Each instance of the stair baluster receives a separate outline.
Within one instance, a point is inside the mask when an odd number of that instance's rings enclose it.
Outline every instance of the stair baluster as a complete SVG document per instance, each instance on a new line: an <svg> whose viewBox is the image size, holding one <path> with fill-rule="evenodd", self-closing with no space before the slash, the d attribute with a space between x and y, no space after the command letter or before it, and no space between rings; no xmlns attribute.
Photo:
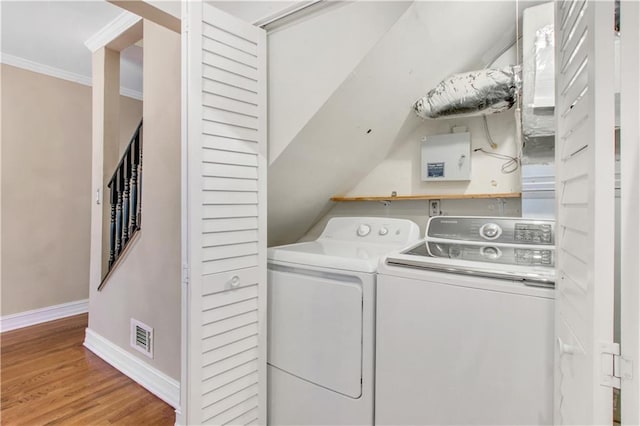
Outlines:
<svg viewBox="0 0 640 426"><path fill-rule="evenodd" d="M117 168L116 177L117 198L116 207L116 236L115 255L119 256L122 246L122 213L123 191L123 182L122 169L121 165Z"/></svg>
<svg viewBox="0 0 640 426"><path fill-rule="evenodd" d="M131 146L132 156L133 154L131 169L131 217L129 234L131 235L140 228L139 215L138 208L140 204L139 186L139 177L142 170L142 160L140 148L140 137L142 130L142 128L135 136Z"/></svg>
<svg viewBox="0 0 640 426"><path fill-rule="evenodd" d="M136 156L138 173L137 174L137 202L136 219L135 221L137 229L141 228L142 204L142 172L143 150L143 133L142 122L136 135L137 145L137 151Z"/></svg>
<svg viewBox="0 0 640 426"><path fill-rule="evenodd" d="M111 181L108 186L110 190L110 229L109 233L110 237L109 256L108 263L108 267L110 270L115 260L115 241L116 227L115 222L116 212L117 194L114 186Z"/></svg>
<svg viewBox="0 0 640 426"><path fill-rule="evenodd" d="M131 184L130 211L129 234L132 235L138 228L137 216L138 210L138 172L139 143L138 138L136 136L132 146L132 155L131 176Z"/></svg>
<svg viewBox="0 0 640 426"><path fill-rule="evenodd" d="M123 198L122 207L123 211L122 220L123 220L122 227L122 245L125 246L129 239L129 228L130 210L129 212L130 204L130 183L131 173L130 150L126 150L124 154L122 167L123 177Z"/></svg>

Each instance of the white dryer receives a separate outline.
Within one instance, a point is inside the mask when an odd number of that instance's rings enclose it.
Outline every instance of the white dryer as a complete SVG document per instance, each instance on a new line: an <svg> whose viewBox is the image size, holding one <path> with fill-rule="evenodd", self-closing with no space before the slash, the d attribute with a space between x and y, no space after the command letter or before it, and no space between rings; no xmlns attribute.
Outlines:
<svg viewBox="0 0 640 426"><path fill-rule="evenodd" d="M512 218L457 217L430 218L424 240L407 249L389 254L380 264L377 289L376 346L376 390L375 423L379 425L435 424L444 425L539 425L552 423L553 401L554 287L554 221Z"/></svg>
<svg viewBox="0 0 640 426"><path fill-rule="evenodd" d="M409 220L382 218L332 218L316 241L276 247L268 249L268 405L269 425L372 425L374 412L374 376L375 290L377 265L383 255L419 239L419 227Z"/></svg>

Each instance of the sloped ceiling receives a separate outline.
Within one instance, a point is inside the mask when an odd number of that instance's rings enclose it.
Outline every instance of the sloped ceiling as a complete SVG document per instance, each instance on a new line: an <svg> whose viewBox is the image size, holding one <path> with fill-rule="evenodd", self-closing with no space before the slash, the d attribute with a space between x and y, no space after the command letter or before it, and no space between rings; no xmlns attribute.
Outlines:
<svg viewBox="0 0 640 426"><path fill-rule="evenodd" d="M515 3L501 1L487 2L430 1L413 3L384 36L369 52L291 141L268 169L268 233L270 246L295 242L331 207L330 197L344 193L350 189L386 156L397 140L402 140L421 123L411 110L413 102L449 74L483 67L487 54L501 48L506 34L514 34L515 22Z"/></svg>
<svg viewBox="0 0 640 426"><path fill-rule="evenodd" d="M268 31L268 85L269 89L268 118L269 164L273 163L287 146L327 101L370 51L384 36L412 3L404 1L360 1L356 2L326 2L317 7L323 6L304 17L296 17L295 21Z"/></svg>

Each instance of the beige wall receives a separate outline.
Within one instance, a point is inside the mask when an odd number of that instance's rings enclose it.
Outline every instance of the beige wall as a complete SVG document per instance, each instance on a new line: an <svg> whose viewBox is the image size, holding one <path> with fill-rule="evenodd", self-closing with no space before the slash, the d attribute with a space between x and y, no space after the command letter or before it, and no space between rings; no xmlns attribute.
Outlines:
<svg viewBox="0 0 640 426"><path fill-rule="evenodd" d="M86 86L1 64L2 74L1 88L2 98L2 151L1 184L2 210L1 237L2 241L1 314L7 315L88 298L90 207L93 197L90 186L91 170L91 88ZM139 108L140 102L121 97L123 111Z"/></svg>
<svg viewBox="0 0 640 426"><path fill-rule="evenodd" d="M134 133L142 118L143 110L143 106L142 101L125 97L121 97L120 108L120 121L119 119L120 127L120 143L118 151L118 161L122 156L130 141Z"/></svg>
<svg viewBox="0 0 640 426"><path fill-rule="evenodd" d="M145 20L144 27L144 93L143 111L144 123L142 191L142 227L138 238L132 242L123 260L108 278L101 292L91 287L89 325L90 329L143 360L176 380L180 380L180 316L181 302L180 283L181 235L180 212L180 126L181 112L180 35ZM150 360L129 346L130 318L137 319L154 328L154 358Z"/></svg>

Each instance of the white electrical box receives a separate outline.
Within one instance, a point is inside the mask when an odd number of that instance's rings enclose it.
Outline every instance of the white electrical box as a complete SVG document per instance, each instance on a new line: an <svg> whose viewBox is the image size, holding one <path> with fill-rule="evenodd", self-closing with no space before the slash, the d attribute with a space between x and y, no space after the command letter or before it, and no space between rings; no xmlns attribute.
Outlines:
<svg viewBox="0 0 640 426"><path fill-rule="evenodd" d="M421 177L422 181L459 181L470 180L471 144L471 135L467 131L466 133L454 133L428 136L423 138L422 145L421 168Z"/></svg>

